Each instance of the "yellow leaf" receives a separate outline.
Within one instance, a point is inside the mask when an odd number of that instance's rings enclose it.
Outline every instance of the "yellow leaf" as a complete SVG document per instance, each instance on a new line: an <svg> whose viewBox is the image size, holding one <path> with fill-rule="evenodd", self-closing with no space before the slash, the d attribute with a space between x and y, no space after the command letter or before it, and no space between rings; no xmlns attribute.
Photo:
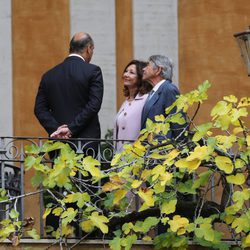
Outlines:
<svg viewBox="0 0 250 250"><path fill-rule="evenodd" d="M172 173L164 172L160 175L159 179L161 184L161 186L165 186L167 182L170 182L168 181L172 180L173 174Z"/></svg>
<svg viewBox="0 0 250 250"><path fill-rule="evenodd" d="M166 155L166 159L163 164L164 165L172 166L171 165L173 164L173 160L180 154L180 151L179 151L175 149L173 150Z"/></svg>
<svg viewBox="0 0 250 250"><path fill-rule="evenodd" d="M249 106L250 104L250 97L242 97L244 98L240 98L242 99L240 100L238 105L237 108Z"/></svg>
<svg viewBox="0 0 250 250"><path fill-rule="evenodd" d="M80 225L81 229L85 232L89 233L89 232L93 231L94 227L94 225L92 221L91 220L87 220L80 223Z"/></svg>
<svg viewBox="0 0 250 250"><path fill-rule="evenodd" d="M163 202L161 209L161 213L168 214L174 213L176 209L177 200L172 200L168 202Z"/></svg>
<svg viewBox="0 0 250 250"><path fill-rule="evenodd" d="M250 147L250 136L249 134L246 138L247 146Z"/></svg>
<svg viewBox="0 0 250 250"><path fill-rule="evenodd" d="M245 177L242 173L238 173L235 175L226 176L226 178L229 184L230 183L237 185L241 185L245 183Z"/></svg>
<svg viewBox="0 0 250 250"><path fill-rule="evenodd" d="M143 211L149 208L149 206L144 202L139 209L139 212Z"/></svg>
<svg viewBox="0 0 250 250"><path fill-rule="evenodd" d="M154 186L153 188L156 195L157 194L165 192L165 187L163 184L162 186L160 182L157 182Z"/></svg>
<svg viewBox="0 0 250 250"><path fill-rule="evenodd" d="M225 156L218 156L215 158L215 162L218 168L223 171L227 174L228 174L232 173L233 169L233 164L230 158L229 158Z"/></svg>
<svg viewBox="0 0 250 250"><path fill-rule="evenodd" d="M109 182L105 183L102 187L102 191L105 192L112 191L118 189L122 187L122 185L120 184Z"/></svg>
<svg viewBox="0 0 250 250"><path fill-rule="evenodd" d="M220 128L223 130L227 130L229 126L231 123L231 117L228 115L221 115L223 116L219 116L216 120L214 124L215 127Z"/></svg>
<svg viewBox="0 0 250 250"><path fill-rule="evenodd" d="M250 234L246 235L248 236L242 238L242 247L245 248L250 247Z"/></svg>
<svg viewBox="0 0 250 250"><path fill-rule="evenodd" d="M123 189L115 191L114 196L113 204L116 205L118 205L120 201L124 198L127 192L126 190Z"/></svg>
<svg viewBox="0 0 250 250"><path fill-rule="evenodd" d="M136 140L134 144L133 144L135 148L136 148L144 152L146 151L145 146L144 147L138 139L137 142Z"/></svg>
<svg viewBox="0 0 250 250"><path fill-rule="evenodd" d="M64 210L60 207L58 207L56 208L51 212L57 216L59 216L63 211Z"/></svg>
<svg viewBox="0 0 250 250"><path fill-rule="evenodd" d="M102 176L102 174L99 168L95 167L98 166L100 166L100 162L94 159L90 156L88 156L83 159L83 166L86 171L90 172L90 174L94 177L101 178Z"/></svg>
<svg viewBox="0 0 250 250"><path fill-rule="evenodd" d="M153 239L149 236L145 236L141 239L144 241L151 241Z"/></svg>
<svg viewBox="0 0 250 250"><path fill-rule="evenodd" d="M232 122L237 121L240 117L244 116L242 117L247 117L248 113L246 108L234 109L236 108L232 109L231 114L231 120Z"/></svg>
<svg viewBox="0 0 250 250"><path fill-rule="evenodd" d="M47 219L46 218L50 213L52 209L53 208L46 208L46 209L43 215L43 219Z"/></svg>
<svg viewBox="0 0 250 250"><path fill-rule="evenodd" d="M232 223L235 218L234 216L229 214L230 215L226 215L224 219L225 222L229 225Z"/></svg>
<svg viewBox="0 0 250 250"><path fill-rule="evenodd" d="M190 155L185 159L188 161L198 160L202 160L206 158L208 155L209 157L210 152L209 148L206 146L201 146L203 147L197 146L194 150L194 151L190 153Z"/></svg>
<svg viewBox="0 0 250 250"><path fill-rule="evenodd" d="M231 104L228 105L227 102L223 101L219 101L214 107L211 112L211 116L217 116L217 115L221 116L227 114L231 109Z"/></svg>
<svg viewBox="0 0 250 250"><path fill-rule="evenodd" d="M224 100L229 102L236 103L237 103L238 100L237 97L234 96L234 95L231 95L223 97Z"/></svg>
<svg viewBox="0 0 250 250"><path fill-rule="evenodd" d="M144 171L143 169L141 176L142 180L146 181L150 176L151 178L151 174L152 170L146 169Z"/></svg>
<svg viewBox="0 0 250 250"><path fill-rule="evenodd" d="M231 148L232 147L234 142L236 141L236 136L234 135L226 136L218 135L220 136L216 136L216 140L218 144L218 146L225 150L226 152L226 150Z"/></svg>
<svg viewBox="0 0 250 250"><path fill-rule="evenodd" d="M165 224L169 221L169 217L163 217L161 220L162 224L165 225L167 225Z"/></svg>
<svg viewBox="0 0 250 250"><path fill-rule="evenodd" d="M98 212L93 212L89 218L95 226L99 228L104 234L108 233L108 226L104 223L108 223L109 222L108 218L102 215L99 215Z"/></svg>
<svg viewBox="0 0 250 250"><path fill-rule="evenodd" d="M154 191L151 189L143 189L145 190L140 189L138 193L138 194L144 201L147 206L150 207L154 206L154 201L155 203L153 195Z"/></svg>
<svg viewBox="0 0 250 250"><path fill-rule="evenodd" d="M142 184L142 181L136 180L134 180L131 185L131 187L136 189L137 188Z"/></svg>
<svg viewBox="0 0 250 250"><path fill-rule="evenodd" d="M238 169L242 168L246 166L246 163L241 159L236 159L235 164L235 168Z"/></svg>
<svg viewBox="0 0 250 250"><path fill-rule="evenodd" d="M152 173L151 171L153 177L152 178L153 182L154 181L160 176L160 174L165 172L165 167L161 165L158 165L152 169Z"/></svg>
<svg viewBox="0 0 250 250"><path fill-rule="evenodd" d="M196 159L192 161L188 161L184 158L185 159L181 159L179 160L175 163L176 167L181 168L179 169L185 168L183 169L188 169L190 173L191 172L195 170L199 167L201 162L200 160L196 160Z"/></svg>
<svg viewBox="0 0 250 250"><path fill-rule="evenodd" d="M113 158L111 162L111 166L112 166L116 165L119 161L122 155L123 154L116 154Z"/></svg>
<svg viewBox="0 0 250 250"><path fill-rule="evenodd" d="M126 181L118 176L119 175L115 175L110 177L110 182L118 184L124 184Z"/></svg>
<svg viewBox="0 0 250 250"><path fill-rule="evenodd" d="M105 192L115 190L121 188L126 181L121 178L117 175L113 176L110 177L110 182L105 183L102 188L103 191Z"/></svg>
<svg viewBox="0 0 250 250"><path fill-rule="evenodd" d="M182 217L179 215L175 215L173 218L173 220L170 220L168 223L170 226L171 231L173 232L177 232L178 235L184 234L186 230L185 229L188 224L189 224L189 220L187 218L183 217Z"/></svg>
<svg viewBox="0 0 250 250"><path fill-rule="evenodd" d="M166 159L167 155L165 154L161 154L157 152L154 152L149 156L153 159L159 159L157 160L162 159Z"/></svg>
<svg viewBox="0 0 250 250"><path fill-rule="evenodd" d="M243 131L243 128L239 127L237 127L233 129L233 134L235 135Z"/></svg>

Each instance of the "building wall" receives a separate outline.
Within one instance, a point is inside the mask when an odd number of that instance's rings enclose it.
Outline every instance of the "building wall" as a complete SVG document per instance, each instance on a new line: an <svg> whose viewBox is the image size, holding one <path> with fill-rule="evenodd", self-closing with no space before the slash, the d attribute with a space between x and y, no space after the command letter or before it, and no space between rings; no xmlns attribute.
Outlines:
<svg viewBox="0 0 250 250"><path fill-rule="evenodd" d="M114 128L113 127L114 114L116 113L116 84L115 77L116 79L115 50L115 4L114 0L105 0L105 5L103 0L70 0L70 17L71 23L70 32L72 37L75 32L84 31L90 33L95 43L95 48L93 57L91 63L99 65L102 69L104 81L104 93L103 102L99 116L101 124L102 136L103 138L108 129Z"/></svg>
<svg viewBox="0 0 250 250"><path fill-rule="evenodd" d="M12 55L11 51L12 47L11 30L11 1L7 0L0 0L0 31L1 35L0 44L0 52L1 50L0 59L0 117L0 136L12 136L13 132L13 125L12 102Z"/></svg>
<svg viewBox="0 0 250 250"><path fill-rule="evenodd" d="M16 136L47 136L44 130L40 125L34 115L34 104L37 91L42 74L47 70L63 60L68 55L69 27L69 7L68 0L46 0L40 1L26 0L22 1L16 0L12 0L12 34L13 38L12 42L13 64L12 73L13 71L13 125L14 123L13 134Z"/></svg>
<svg viewBox="0 0 250 250"><path fill-rule="evenodd" d="M239 1L223 0L220 1L214 0L207 1L193 0L188 1L184 0L179 0L178 12L179 30L179 73L180 85L182 92L187 92L195 88L201 83L207 79L213 84L208 93L209 95L208 100L202 106L197 118L197 123L207 121L210 117L210 112L215 103L220 100L224 96L232 94L238 97L249 96L250 79L247 75L247 70L240 55L240 51L232 34L244 31L250 25L250 2L247 0L237 0Z"/></svg>
<svg viewBox="0 0 250 250"><path fill-rule="evenodd" d="M178 5L178 1L174 0L158 0L154 1L148 0L133 0L133 15L134 47L134 57L136 58L145 60L150 56L156 54L160 54L165 55L169 57L173 60L174 66L174 76L173 80L178 86L178 14L177 9Z"/></svg>

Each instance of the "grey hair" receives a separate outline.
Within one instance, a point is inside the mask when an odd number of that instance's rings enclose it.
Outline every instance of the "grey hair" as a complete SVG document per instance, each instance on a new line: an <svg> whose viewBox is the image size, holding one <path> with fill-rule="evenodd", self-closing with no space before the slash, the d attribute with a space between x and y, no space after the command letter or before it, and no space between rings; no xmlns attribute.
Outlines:
<svg viewBox="0 0 250 250"><path fill-rule="evenodd" d="M173 63L171 59L166 56L160 55L152 55L151 57L150 55L149 61L153 62L154 66L155 64L155 68L157 67L161 67L162 69L160 76L165 79L168 80L172 81L173 71Z"/></svg>
<svg viewBox="0 0 250 250"><path fill-rule="evenodd" d="M79 40L75 40L74 37L71 39L69 48L69 52L72 53L78 53L83 51L86 47L90 45L94 45L93 39L91 37L88 33L84 33L86 34L83 38Z"/></svg>

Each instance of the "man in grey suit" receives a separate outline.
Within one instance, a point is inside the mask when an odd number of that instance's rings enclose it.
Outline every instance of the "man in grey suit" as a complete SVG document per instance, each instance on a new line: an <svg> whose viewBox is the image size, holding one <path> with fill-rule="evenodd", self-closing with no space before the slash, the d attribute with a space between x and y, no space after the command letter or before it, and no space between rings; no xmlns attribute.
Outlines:
<svg viewBox="0 0 250 250"><path fill-rule="evenodd" d="M141 129L145 129L147 118L155 122L155 116L161 114L166 117L165 109L171 105L176 99L180 93L178 89L172 82L173 69L173 65L172 61L168 57L161 55L153 55L149 58L147 66L143 70L143 80L147 80L152 84L153 88L149 95L148 99L147 99L142 112L141 121ZM174 123L170 125L170 130L166 136L168 138L172 139L178 137L183 130L185 126ZM175 113L175 110L172 110L171 113Z"/></svg>

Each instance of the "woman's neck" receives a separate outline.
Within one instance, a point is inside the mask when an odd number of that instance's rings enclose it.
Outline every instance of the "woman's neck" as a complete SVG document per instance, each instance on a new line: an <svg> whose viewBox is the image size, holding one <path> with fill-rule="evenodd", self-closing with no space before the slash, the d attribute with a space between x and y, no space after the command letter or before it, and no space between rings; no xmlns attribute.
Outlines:
<svg viewBox="0 0 250 250"><path fill-rule="evenodd" d="M137 89L129 89L129 93L128 100L133 100L135 97Z"/></svg>

